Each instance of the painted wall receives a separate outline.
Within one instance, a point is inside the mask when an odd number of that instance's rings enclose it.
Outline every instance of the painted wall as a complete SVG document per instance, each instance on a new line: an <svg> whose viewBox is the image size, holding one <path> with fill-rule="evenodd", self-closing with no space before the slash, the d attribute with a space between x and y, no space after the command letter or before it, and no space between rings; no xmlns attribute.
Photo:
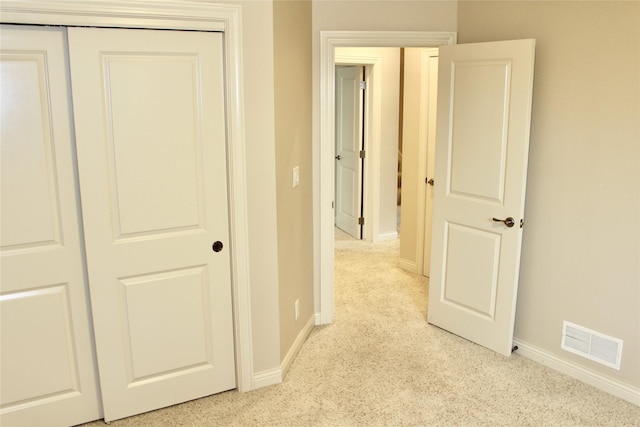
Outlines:
<svg viewBox="0 0 640 427"><path fill-rule="evenodd" d="M640 1L553 2L535 1L500 2L461 1L458 6L458 42L464 43L523 38L537 38L533 109L524 232L515 334L516 338L565 360L637 389L640 381ZM621 371L617 371L560 350L563 319L624 340Z"/></svg>
<svg viewBox="0 0 640 427"><path fill-rule="evenodd" d="M311 0L288 1L278 0L273 2L273 30L274 52L276 184L279 285L280 356L283 360L308 321L314 316L313 285L312 185L311 126ZM292 188L292 168L299 166L300 185ZM295 319L294 303L299 300L299 318Z"/></svg>
<svg viewBox="0 0 640 427"><path fill-rule="evenodd" d="M313 0L313 30L312 41L313 75L313 152L314 212L319 212L320 194L319 188L320 112L320 85L319 81L320 67L320 31L455 31L457 24L457 1L447 1L363 0L359 1L339 0ZM320 277L320 253L319 249L320 233L319 215L314 215L314 281L316 293L316 301L319 302ZM314 309L319 312L319 304Z"/></svg>
<svg viewBox="0 0 640 427"><path fill-rule="evenodd" d="M422 48L404 48L404 81L403 134L402 194L400 236L400 265L409 271L418 273L418 250L417 245L419 240L417 235L418 225L418 192L425 189L424 183L419 176L419 152L421 113L421 66Z"/></svg>
<svg viewBox="0 0 640 427"><path fill-rule="evenodd" d="M397 210L396 206L397 192L397 159L399 112L399 86L400 50L396 48L336 48L336 56L363 58L380 57L380 68L377 72L376 77L381 79L381 112L380 122L373 125L379 129L379 164L372 166L378 168L380 180L379 190L374 200L377 200L377 206L371 206L379 212L377 216L378 222L377 227L372 228L379 230L375 236L366 236L367 240L378 241L395 239L397 235ZM372 164L367 161L365 169L365 179L370 181L372 172L369 168ZM373 220L373 212L365 212L365 222ZM369 205L374 194L365 194L365 204ZM370 153L372 148L373 138L369 138L369 146L364 148ZM370 85L368 93L371 97L374 88ZM370 128L370 123L366 128Z"/></svg>

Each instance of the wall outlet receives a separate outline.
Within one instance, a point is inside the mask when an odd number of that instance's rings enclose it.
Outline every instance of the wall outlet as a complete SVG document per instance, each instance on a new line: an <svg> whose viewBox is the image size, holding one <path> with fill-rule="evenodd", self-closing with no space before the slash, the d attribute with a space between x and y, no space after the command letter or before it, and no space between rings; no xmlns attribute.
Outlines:
<svg viewBox="0 0 640 427"><path fill-rule="evenodd" d="M299 166L295 166L293 169L292 174L292 182L293 188L297 187L299 184Z"/></svg>
<svg viewBox="0 0 640 427"><path fill-rule="evenodd" d="M294 306L295 308L295 320L298 320L299 316L299 300L298 298L295 302Z"/></svg>

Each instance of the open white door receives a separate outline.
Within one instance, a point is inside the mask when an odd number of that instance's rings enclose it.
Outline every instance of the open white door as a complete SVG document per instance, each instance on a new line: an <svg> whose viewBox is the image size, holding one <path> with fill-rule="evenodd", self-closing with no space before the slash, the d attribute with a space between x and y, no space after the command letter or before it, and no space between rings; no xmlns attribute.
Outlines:
<svg viewBox="0 0 640 427"><path fill-rule="evenodd" d="M335 175L336 184L335 193L335 222L336 226L357 239L361 238L361 226L359 219L361 215L362 199L362 160L359 153L362 149L363 127L361 110L363 97L361 84L363 80L362 67L352 66L354 67L337 67L336 72L336 152Z"/></svg>
<svg viewBox="0 0 640 427"><path fill-rule="evenodd" d="M422 276L431 277L430 261L431 256L434 191L435 179L433 178L435 174L435 158L437 107L438 63L438 53L430 49L424 56L423 63L423 67L427 68L428 81L427 92L424 96L428 99L422 101L427 103L427 118L429 125L427 129L426 147L427 151L424 213L424 239L422 243L423 247Z"/></svg>
<svg viewBox="0 0 640 427"><path fill-rule="evenodd" d="M73 425L100 418L101 414L88 306L88 291L85 277L77 192L74 144L68 90L65 29L60 28L17 26L0 26L0 114L0 168L1 174L0 327L0 426Z"/></svg>
<svg viewBox="0 0 640 427"><path fill-rule="evenodd" d="M80 180L89 278L105 420L109 421L235 388L235 373L230 272L222 35L218 33L123 29L69 28L69 45Z"/></svg>
<svg viewBox="0 0 640 427"><path fill-rule="evenodd" d="M535 39L440 47L438 109L432 255L428 315L429 322L504 355L511 354L516 303L525 196L532 93Z"/></svg>

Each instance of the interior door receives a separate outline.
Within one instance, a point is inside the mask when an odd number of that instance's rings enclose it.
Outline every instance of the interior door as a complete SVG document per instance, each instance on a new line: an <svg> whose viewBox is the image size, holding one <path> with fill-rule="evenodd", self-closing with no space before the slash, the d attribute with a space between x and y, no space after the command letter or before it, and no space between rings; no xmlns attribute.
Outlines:
<svg viewBox="0 0 640 427"><path fill-rule="evenodd" d="M0 172L1 176L0 291L1 336L0 352L0 424L9 426L24 425L73 425L101 418L87 294L82 246L71 110L68 97L66 38L64 28L0 26Z"/></svg>
<svg viewBox="0 0 640 427"><path fill-rule="evenodd" d="M430 49L422 55L426 57L422 66L427 68L427 90L426 99L422 101L427 103L427 120L429 125L427 126L426 163L425 200L424 217L424 230L423 251L422 274L427 277L431 276L430 262L431 256L432 234L435 175L435 158L437 107L438 65L438 52Z"/></svg>
<svg viewBox="0 0 640 427"><path fill-rule="evenodd" d="M69 28L69 44L81 193L91 296L105 420L112 420L235 388L235 372L232 324L228 219L222 34L212 33L122 29Z"/></svg>
<svg viewBox="0 0 640 427"><path fill-rule="evenodd" d="M429 322L504 355L511 354L516 303L525 196L534 63L534 39L440 47L438 109L433 234L428 315Z"/></svg>
<svg viewBox="0 0 640 427"><path fill-rule="evenodd" d="M362 212L362 160L359 153L362 149L363 133L362 111L363 93L361 86L363 79L362 67L352 66L354 67L336 67L336 154L335 179L336 183L335 194L335 220L336 226L357 239L362 239L362 225L358 222Z"/></svg>

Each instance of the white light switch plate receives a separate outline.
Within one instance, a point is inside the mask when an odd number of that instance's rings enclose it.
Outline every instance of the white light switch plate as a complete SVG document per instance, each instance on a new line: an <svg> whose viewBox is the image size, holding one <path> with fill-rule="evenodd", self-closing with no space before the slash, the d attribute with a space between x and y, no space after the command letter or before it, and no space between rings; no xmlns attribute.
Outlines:
<svg viewBox="0 0 640 427"><path fill-rule="evenodd" d="M299 168L300 167L296 166L293 168L292 175L292 183L294 188L298 186L299 184Z"/></svg>

